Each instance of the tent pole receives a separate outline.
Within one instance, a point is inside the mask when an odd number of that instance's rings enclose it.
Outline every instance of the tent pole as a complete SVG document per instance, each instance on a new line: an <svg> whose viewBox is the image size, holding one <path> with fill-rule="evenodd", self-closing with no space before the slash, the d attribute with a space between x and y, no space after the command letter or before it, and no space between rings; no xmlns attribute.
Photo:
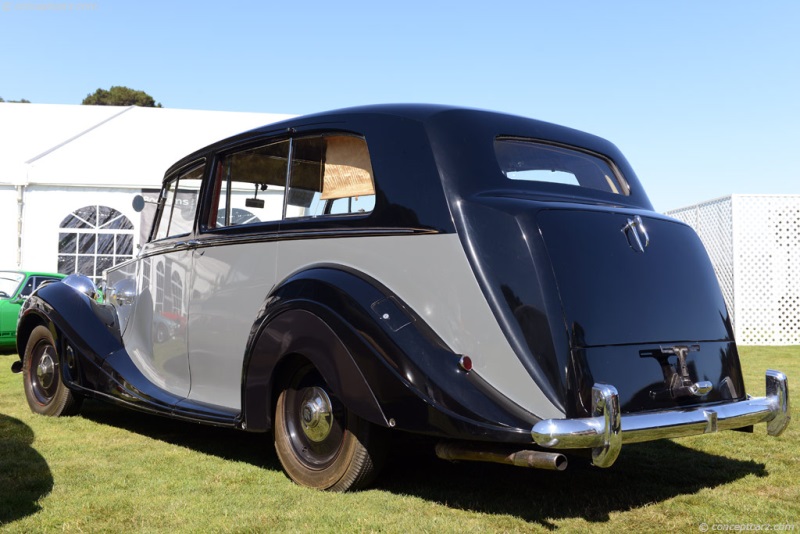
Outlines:
<svg viewBox="0 0 800 534"><path fill-rule="evenodd" d="M16 185L17 195L17 235L16 258L16 267L21 269L22 259L22 240L23 220L24 198L24 193L25 185Z"/></svg>

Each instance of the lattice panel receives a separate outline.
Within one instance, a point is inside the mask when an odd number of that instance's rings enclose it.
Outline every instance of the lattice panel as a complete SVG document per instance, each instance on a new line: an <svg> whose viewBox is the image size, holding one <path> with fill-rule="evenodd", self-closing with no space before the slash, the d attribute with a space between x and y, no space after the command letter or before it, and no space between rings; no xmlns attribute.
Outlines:
<svg viewBox="0 0 800 534"><path fill-rule="evenodd" d="M728 310L731 315L731 319L735 327L736 321L735 313L733 247L733 224L732 201L731 197L726 197L672 211L667 214L690 225L698 234L709 255Z"/></svg>
<svg viewBox="0 0 800 534"><path fill-rule="evenodd" d="M770 345L800 344L800 281L797 270L800 265L800 196L737 196L734 200L734 241L736 277L735 291L736 297L736 310L740 326L737 332L741 344Z"/></svg>
<svg viewBox="0 0 800 534"><path fill-rule="evenodd" d="M673 211L668 214L691 225L698 232L710 256L728 307L735 322L737 341L745 345L781 345L800 344L800 235L800 195L736 195Z"/></svg>

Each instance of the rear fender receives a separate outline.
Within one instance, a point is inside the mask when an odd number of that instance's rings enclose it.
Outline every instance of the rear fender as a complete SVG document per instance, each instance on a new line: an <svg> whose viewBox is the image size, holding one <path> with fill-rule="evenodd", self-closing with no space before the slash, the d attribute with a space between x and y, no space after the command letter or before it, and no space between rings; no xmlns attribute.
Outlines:
<svg viewBox="0 0 800 534"><path fill-rule="evenodd" d="M257 431L271 428L274 401L283 383L293 371L307 361L314 365L327 382L334 393L355 413L366 420L384 426L389 424L367 382L345 345L328 325L316 315L304 309L290 309L279 314L267 323L253 346L246 368L243 405L245 426L248 430Z"/></svg>
<svg viewBox="0 0 800 534"><path fill-rule="evenodd" d="M319 265L294 274L281 283L267 300L251 331L243 371L243 419L248 431L265 431L271 427L274 402L289 372L306 360L315 365L336 395L356 414L375 424L409 431L448 436L460 436L513 441L523 436L524 429L539 419L518 407L472 372L467 372L458 366L462 355L453 352L420 317L395 294L367 275L342 266Z"/></svg>

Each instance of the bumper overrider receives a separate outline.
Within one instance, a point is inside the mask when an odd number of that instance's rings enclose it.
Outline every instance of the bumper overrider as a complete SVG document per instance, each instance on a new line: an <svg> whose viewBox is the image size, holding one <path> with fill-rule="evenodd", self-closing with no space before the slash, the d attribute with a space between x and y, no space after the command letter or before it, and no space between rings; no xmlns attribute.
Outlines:
<svg viewBox="0 0 800 534"><path fill-rule="evenodd" d="M790 406L788 392L787 377L780 371L768 370L766 374L766 396L728 403L711 405L694 408L624 415L620 413L618 392L613 386L606 384L595 384L592 390L592 403L593 417L570 419L548 419L536 423L531 430L532 439L539 446L552 449L592 449L592 464L601 467L609 467L615 462L623 444L717 432L721 430L735 429L765 422L769 436L778 436L784 431L790 420Z"/></svg>

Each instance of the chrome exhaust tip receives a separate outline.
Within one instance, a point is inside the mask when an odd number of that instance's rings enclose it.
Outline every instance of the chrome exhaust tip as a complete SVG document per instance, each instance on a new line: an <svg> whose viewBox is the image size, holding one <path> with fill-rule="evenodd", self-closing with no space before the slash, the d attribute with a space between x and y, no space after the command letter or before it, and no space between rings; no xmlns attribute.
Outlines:
<svg viewBox="0 0 800 534"><path fill-rule="evenodd" d="M521 467L561 471L565 470L568 464L567 457L560 453L525 449L521 450L511 450L507 447L469 443L439 442L435 448L436 455L441 459L451 461L476 461L496 463Z"/></svg>

